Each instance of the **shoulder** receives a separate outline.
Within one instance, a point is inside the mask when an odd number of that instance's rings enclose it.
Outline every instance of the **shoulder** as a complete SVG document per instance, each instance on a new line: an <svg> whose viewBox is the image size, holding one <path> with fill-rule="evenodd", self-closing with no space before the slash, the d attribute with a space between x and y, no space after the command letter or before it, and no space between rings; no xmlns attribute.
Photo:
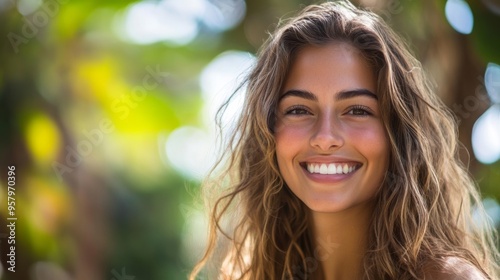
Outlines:
<svg viewBox="0 0 500 280"><path fill-rule="evenodd" d="M438 266L431 264L426 266L425 273L425 279L428 280L485 280L489 279L481 272L481 270L472 264L465 260L457 257L449 257L445 259L444 265Z"/></svg>

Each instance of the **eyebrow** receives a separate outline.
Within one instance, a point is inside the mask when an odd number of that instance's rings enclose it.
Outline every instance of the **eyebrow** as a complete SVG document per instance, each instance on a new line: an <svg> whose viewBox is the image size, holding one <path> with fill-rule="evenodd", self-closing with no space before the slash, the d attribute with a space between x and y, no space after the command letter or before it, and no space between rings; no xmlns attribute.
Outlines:
<svg viewBox="0 0 500 280"><path fill-rule="evenodd" d="M347 90L339 91L335 96L335 101L339 101L360 96L366 96L378 100L377 95L367 89L361 88L359 89ZM294 96L314 101L318 101L317 96L310 92L306 90L297 90L294 89L286 91L282 96L281 94L280 100L286 97Z"/></svg>

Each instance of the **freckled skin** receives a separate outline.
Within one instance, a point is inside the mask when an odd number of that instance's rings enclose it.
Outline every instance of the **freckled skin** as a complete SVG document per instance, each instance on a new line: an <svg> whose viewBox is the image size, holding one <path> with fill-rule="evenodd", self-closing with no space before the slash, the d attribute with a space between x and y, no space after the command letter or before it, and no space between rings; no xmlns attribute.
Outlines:
<svg viewBox="0 0 500 280"><path fill-rule="evenodd" d="M389 161L389 142L380 115L380 110L377 99L365 96L356 96L339 100L334 98L342 91L365 89L377 95L376 78L368 63L356 49L345 43L336 42L321 46L307 46L298 53L288 75L282 93L292 90L306 91L312 93L318 100L312 100L298 96L286 95L279 101L277 122L275 127L276 151L280 171L290 190L312 210L318 212L337 212L369 203L380 186L387 169ZM301 163L307 162L314 157L338 157L362 164L360 168L339 182L318 182L311 179Z"/></svg>

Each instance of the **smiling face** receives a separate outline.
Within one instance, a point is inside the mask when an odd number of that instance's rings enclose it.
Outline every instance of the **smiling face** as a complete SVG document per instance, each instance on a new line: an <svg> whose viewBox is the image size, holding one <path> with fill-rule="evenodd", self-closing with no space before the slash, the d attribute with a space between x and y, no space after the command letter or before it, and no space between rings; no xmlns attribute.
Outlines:
<svg viewBox="0 0 500 280"><path fill-rule="evenodd" d="M320 46L307 46L300 50L296 57L285 82L278 105L275 132L277 160L281 174L291 191L313 211L322 212L337 212L370 202L380 186L388 167L389 159L389 144L380 114L376 89L376 79L370 66L357 49L345 43L337 43Z"/></svg>

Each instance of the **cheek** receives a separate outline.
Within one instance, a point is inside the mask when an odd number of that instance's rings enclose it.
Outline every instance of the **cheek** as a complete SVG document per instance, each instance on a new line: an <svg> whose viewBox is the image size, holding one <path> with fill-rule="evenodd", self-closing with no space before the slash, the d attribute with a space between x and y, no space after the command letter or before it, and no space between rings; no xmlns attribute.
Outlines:
<svg viewBox="0 0 500 280"><path fill-rule="evenodd" d="M369 127L365 127L361 129L355 129L351 130L349 134L351 139L358 147L362 147L365 152L370 155L375 154L388 156L389 150L389 144L388 137L382 124L377 123Z"/></svg>
<svg viewBox="0 0 500 280"><path fill-rule="evenodd" d="M302 150L307 149L308 139L308 128L293 126L277 125L275 131L276 155L280 171L284 177L289 177L287 176L288 170L292 172L294 160L295 158Z"/></svg>
<svg viewBox="0 0 500 280"><path fill-rule="evenodd" d="M373 174L381 178L383 177L388 168L389 163L390 147L388 137L382 124L378 122L377 124L365 129L355 130L351 131L350 138L358 150L365 158L377 174Z"/></svg>
<svg viewBox="0 0 500 280"><path fill-rule="evenodd" d="M277 156L279 157L296 152L301 149L308 140L309 130L307 127L303 127L290 125L277 125L275 131L275 136Z"/></svg>

